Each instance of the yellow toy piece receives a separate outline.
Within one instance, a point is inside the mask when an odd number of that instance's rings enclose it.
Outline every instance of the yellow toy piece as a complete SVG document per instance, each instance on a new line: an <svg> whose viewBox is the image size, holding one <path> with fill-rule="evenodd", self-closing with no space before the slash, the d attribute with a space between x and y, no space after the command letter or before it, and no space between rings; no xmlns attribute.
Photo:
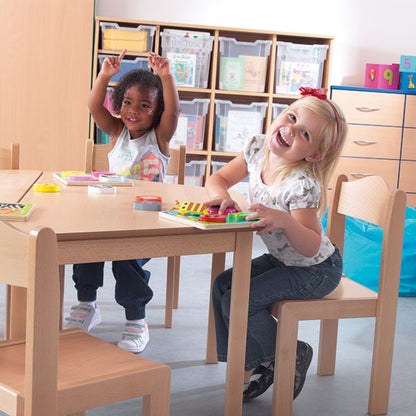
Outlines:
<svg viewBox="0 0 416 416"><path fill-rule="evenodd" d="M58 192L60 191L60 187L58 184L50 183L35 183L33 186L34 191L39 192Z"/></svg>

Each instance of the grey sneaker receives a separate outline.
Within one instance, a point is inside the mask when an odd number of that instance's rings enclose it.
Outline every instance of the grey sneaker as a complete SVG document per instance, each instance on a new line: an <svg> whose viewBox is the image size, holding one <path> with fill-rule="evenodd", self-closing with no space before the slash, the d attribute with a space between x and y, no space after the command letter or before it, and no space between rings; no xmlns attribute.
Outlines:
<svg viewBox="0 0 416 416"><path fill-rule="evenodd" d="M71 311L69 316L65 318L64 329L73 328L79 328L84 330L88 332L94 327L98 325L101 321L101 314L99 309L97 303L95 303L95 307L88 303L80 302L79 304L71 307Z"/></svg>
<svg viewBox="0 0 416 416"><path fill-rule="evenodd" d="M313 351L312 347L308 344L302 341L297 340L297 351L296 364L295 377L294 396L294 400L298 396L302 389L306 378L307 371L310 365L313 355Z"/></svg>
<svg viewBox="0 0 416 416"><path fill-rule="evenodd" d="M139 323L131 322L127 321L124 330L122 334L121 339L118 343L117 346L127 351L134 353L138 353L142 352L145 348L149 341L149 333L147 324L143 319Z"/></svg>

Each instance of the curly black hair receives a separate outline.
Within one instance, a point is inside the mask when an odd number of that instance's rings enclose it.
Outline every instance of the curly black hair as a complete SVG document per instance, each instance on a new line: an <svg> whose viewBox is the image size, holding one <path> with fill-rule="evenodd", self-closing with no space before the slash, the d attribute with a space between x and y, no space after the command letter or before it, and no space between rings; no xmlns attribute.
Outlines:
<svg viewBox="0 0 416 416"><path fill-rule="evenodd" d="M129 71L123 76L115 87L112 96L113 109L116 114L119 114L121 109L125 92L128 89L132 86L137 84L141 89L148 90L152 88L156 88L158 96L157 107L153 125L154 128L159 124L161 116L164 110L163 90L162 83L159 76L153 73L149 70L139 69Z"/></svg>

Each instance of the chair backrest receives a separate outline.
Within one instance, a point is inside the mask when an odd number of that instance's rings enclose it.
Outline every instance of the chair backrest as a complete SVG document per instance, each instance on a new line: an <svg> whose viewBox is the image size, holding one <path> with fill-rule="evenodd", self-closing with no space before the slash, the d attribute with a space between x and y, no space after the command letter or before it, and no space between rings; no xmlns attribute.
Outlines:
<svg viewBox="0 0 416 416"><path fill-rule="evenodd" d="M0 148L0 169L19 169L20 155L20 148L19 143L12 143L9 148Z"/></svg>
<svg viewBox="0 0 416 416"><path fill-rule="evenodd" d="M330 207L328 215L328 237L333 241L343 253L346 215L378 226L383 229L379 285L379 300L384 293L397 293L400 279L401 255L403 243L404 223L406 208L406 195L404 191L397 189L391 192L385 180L378 176L372 176L349 182L345 175L340 175L337 180L336 186L333 197L333 202Z"/></svg>
<svg viewBox="0 0 416 416"><path fill-rule="evenodd" d="M181 144L179 148L171 148L170 153L171 157L168 165L166 175L172 175L177 177L177 184L184 184L185 171L186 155L186 146Z"/></svg>
<svg viewBox="0 0 416 416"><path fill-rule="evenodd" d="M108 171L109 168L107 155L111 149L110 144L94 144L91 139L87 139L86 144L86 159L85 172L90 173L93 171ZM171 158L168 165L166 174L170 175L174 175L178 177L178 184L184 184L186 153L186 146L181 145L179 149L170 149Z"/></svg>
<svg viewBox="0 0 416 416"><path fill-rule="evenodd" d="M26 347L23 343L21 348L26 348L25 355L25 414L58 414L50 411L56 405L57 379L58 342L60 300L59 278L56 234L51 229L38 226L28 234L22 232L4 221L0 220L0 282L13 286L23 287L27 289ZM6 340L1 347L7 349L7 343L14 343ZM7 369L2 366L2 371L7 371ZM38 413L33 413L35 408Z"/></svg>

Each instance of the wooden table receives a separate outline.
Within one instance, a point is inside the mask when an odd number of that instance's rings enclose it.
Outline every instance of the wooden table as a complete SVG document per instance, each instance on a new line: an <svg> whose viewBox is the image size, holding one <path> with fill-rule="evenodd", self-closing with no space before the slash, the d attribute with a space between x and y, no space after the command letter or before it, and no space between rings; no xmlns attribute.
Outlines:
<svg viewBox="0 0 416 416"><path fill-rule="evenodd" d="M38 179L42 174L42 172L34 170L18 170L19 174L16 174L16 170L0 170L0 202L13 202L17 203L23 198L25 194Z"/></svg>
<svg viewBox="0 0 416 416"><path fill-rule="evenodd" d="M29 221L14 223L18 228L28 232L37 225L50 226L57 234L59 265L97 261L120 260L135 258L147 258L212 253L212 279L225 269L225 252L234 252L233 269L233 279L230 320L225 406L224 415L233 416L242 414L242 397L246 340L250 265L252 253L252 231L249 227L245 228L230 227L222 230L202 230L159 217L157 212L133 210L133 202L136 195L155 195L162 196L162 209L167 210L175 205L175 200L202 202L207 198L204 188L142 181L134 181L134 187L117 187L117 194L88 194L87 186L69 186L61 185L61 191L56 193L45 193L29 190L21 201L35 203L35 209ZM212 308L210 305L206 360L209 364L217 362ZM24 331L21 320L12 318L10 328L11 334L17 336ZM0 188L4 186L4 180L10 181L12 176L19 177L26 172L17 170L15 175L5 175L0 172ZM50 173L45 173L40 177L40 182L56 182ZM234 194L241 206L245 205L243 197Z"/></svg>

